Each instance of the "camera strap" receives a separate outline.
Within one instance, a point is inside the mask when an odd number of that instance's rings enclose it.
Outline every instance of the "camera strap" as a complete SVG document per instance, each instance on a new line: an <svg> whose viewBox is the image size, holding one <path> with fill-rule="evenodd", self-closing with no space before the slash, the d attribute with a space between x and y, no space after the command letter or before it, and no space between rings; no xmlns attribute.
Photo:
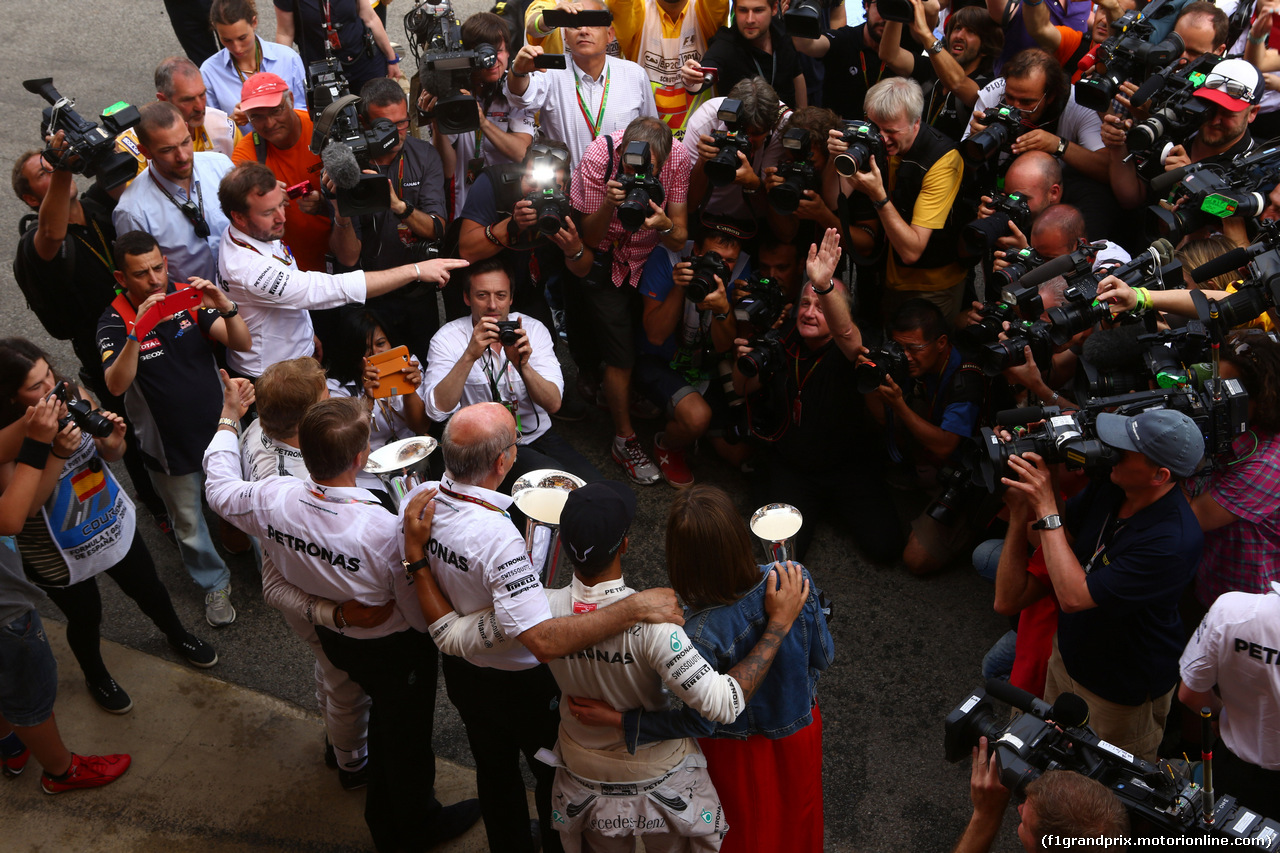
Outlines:
<svg viewBox="0 0 1280 853"><path fill-rule="evenodd" d="M247 75L242 72L239 67L233 59L232 64L242 85L249 76L261 72L262 66L263 54L260 40L255 36L255 66L254 71Z"/></svg>
<svg viewBox="0 0 1280 853"><path fill-rule="evenodd" d="M192 201L190 195L185 202L181 202L162 185L156 177L153 171L148 170L148 174L155 185L165 196L182 214L194 228L197 237L203 239L208 238L211 232L204 214L202 191L200 183L195 177L193 170L192 181L198 202Z"/></svg>
<svg viewBox="0 0 1280 853"><path fill-rule="evenodd" d="M115 267L111 257L111 251L107 240L96 220L86 217L97 236L102 248L100 253L87 238L81 235L71 232L94 256L98 258L109 271L115 273ZM117 286L117 293L121 292Z"/></svg>

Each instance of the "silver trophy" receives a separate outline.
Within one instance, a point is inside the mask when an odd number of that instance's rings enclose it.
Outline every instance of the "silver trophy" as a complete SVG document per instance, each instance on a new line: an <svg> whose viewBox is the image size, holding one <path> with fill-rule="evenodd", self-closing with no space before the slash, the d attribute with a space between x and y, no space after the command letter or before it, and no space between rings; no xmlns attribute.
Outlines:
<svg viewBox="0 0 1280 853"><path fill-rule="evenodd" d="M793 506L783 503L772 503L757 509L752 515L749 525L752 532L762 541L767 563L794 561L796 557L795 537L803 525L802 513Z"/></svg>
<svg viewBox="0 0 1280 853"><path fill-rule="evenodd" d="M378 477L398 507L408 493L417 485L427 480L428 457L438 446L436 439L429 436L416 436L391 443L371 453L364 470Z"/></svg>
<svg viewBox="0 0 1280 853"><path fill-rule="evenodd" d="M539 469L525 474L513 484L511 492L515 505L526 517L526 550L534 568L538 573L544 587L554 588L559 552L559 528L560 516L569 492L585 485L583 480L567 472L553 469Z"/></svg>

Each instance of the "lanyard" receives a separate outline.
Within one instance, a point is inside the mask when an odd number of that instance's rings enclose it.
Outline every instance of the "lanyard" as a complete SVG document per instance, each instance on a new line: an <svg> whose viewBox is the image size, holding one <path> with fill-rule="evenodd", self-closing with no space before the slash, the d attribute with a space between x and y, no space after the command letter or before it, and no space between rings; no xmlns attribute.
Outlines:
<svg viewBox="0 0 1280 853"><path fill-rule="evenodd" d="M260 72L262 68L262 52L261 43L255 35L255 68L253 72L255 74ZM236 72L239 79L242 85L247 77L240 69L233 59L233 68Z"/></svg>
<svg viewBox="0 0 1280 853"><path fill-rule="evenodd" d="M499 513L510 520L510 514L506 511L482 499L456 492L441 484L440 491L449 496L459 500L478 505L486 509Z"/></svg>
<svg viewBox="0 0 1280 853"><path fill-rule="evenodd" d="M772 59L771 75L767 78L770 85L775 86L774 78L776 74L777 51L774 51L770 54ZM751 56L752 60L760 77L765 77L762 69L754 55Z"/></svg>
<svg viewBox="0 0 1280 853"><path fill-rule="evenodd" d="M946 108L950 92L944 93L940 102L935 106L938 93L944 88L942 83L939 79L935 84L931 91L929 105L927 112L929 115L928 125L933 126Z"/></svg>
<svg viewBox="0 0 1280 853"><path fill-rule="evenodd" d="M485 374L490 387L493 402L506 403L502 398L500 386L497 380L498 375L506 378L508 390L514 401L515 393L514 383L510 376L508 369L510 364L509 359L504 360L496 375L492 368L493 354L491 349L486 349L484 358L481 362L482 369Z"/></svg>
<svg viewBox="0 0 1280 853"><path fill-rule="evenodd" d="M607 66L601 103L595 121L593 122L582 96L580 88L580 81L575 67L573 72L575 79L575 89L580 110L588 126L593 141L598 137L601 128L610 85L611 69Z"/></svg>
<svg viewBox="0 0 1280 853"><path fill-rule="evenodd" d="M115 268L111 258L111 253L104 235L96 221L89 219L90 224L97 235L103 250L101 253L85 238L79 235L75 235L103 264L109 270L114 272ZM122 292L118 287L116 292Z"/></svg>
<svg viewBox="0 0 1280 853"><path fill-rule="evenodd" d="M271 257L287 266L294 266L294 258L288 246L281 242L280 244L286 257L281 257L272 253ZM250 250L257 254L262 255L261 251L251 244L238 239L233 235L229 234L230 240L239 247Z"/></svg>
<svg viewBox="0 0 1280 853"><path fill-rule="evenodd" d="M864 49L857 52L859 66L861 75L864 81L864 87L868 88L881 80L886 66L885 62L881 60L879 70L875 81L869 81L866 69Z"/></svg>
<svg viewBox="0 0 1280 853"><path fill-rule="evenodd" d="M803 379L801 379L799 369L799 358L794 359L794 367L797 386L797 393L793 405L792 420L798 426L801 420L803 389L827 353L825 349L807 369Z"/></svg>
<svg viewBox="0 0 1280 853"><path fill-rule="evenodd" d="M203 198L200 182L196 180L193 173L192 179L199 205L193 205L190 199L190 192L185 203L179 202L159 181L152 170L148 170L148 174L155 185L189 222L196 229L197 237L207 238L209 234L209 227L204 216ZM199 233L200 229L199 223L203 223L205 232L204 236Z"/></svg>
<svg viewBox="0 0 1280 853"><path fill-rule="evenodd" d="M308 489L307 492L316 498L326 502L338 504L364 504L382 507L381 502L355 498L335 497L313 489Z"/></svg>
<svg viewBox="0 0 1280 853"><path fill-rule="evenodd" d="M1093 554L1083 568L1085 574L1089 574L1095 569L1094 564L1098 557L1104 552L1114 536L1121 530L1128 520L1119 518L1117 509L1110 510L1098 537ZM1113 516L1115 523L1113 528Z"/></svg>

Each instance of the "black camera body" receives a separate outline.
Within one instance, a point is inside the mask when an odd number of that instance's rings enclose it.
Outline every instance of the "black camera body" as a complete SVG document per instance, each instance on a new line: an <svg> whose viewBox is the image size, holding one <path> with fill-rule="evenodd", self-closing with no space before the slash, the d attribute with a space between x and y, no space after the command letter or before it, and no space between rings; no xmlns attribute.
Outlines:
<svg viewBox="0 0 1280 853"><path fill-rule="evenodd" d="M753 337L749 343L753 350L741 356L737 362L738 369L746 378L759 377L763 380L773 375L785 367L787 355L782 339L782 333L776 329L770 329L760 335Z"/></svg>
<svg viewBox="0 0 1280 853"><path fill-rule="evenodd" d="M616 215L625 229L632 232L638 231L652 212L650 202L662 206L665 200L665 193L654 172L648 142L633 141L628 143L622 154L617 179L623 188L624 200L619 206ZM628 165L632 171L626 172Z"/></svg>
<svg viewBox="0 0 1280 853"><path fill-rule="evenodd" d="M960 152L967 165L974 167L984 163L1002 151L1008 151L1012 143L1030 128L1023 124L1023 112L1015 107L1000 104L987 109L978 123L986 128L972 135L960 143Z"/></svg>
<svg viewBox="0 0 1280 853"><path fill-rule="evenodd" d="M903 346L890 339L885 341L879 350L867 353L864 360L856 364L854 371L855 385L859 393L866 394L875 390L885 383L886 379L892 378L895 383L905 391L911 381L909 364Z"/></svg>
<svg viewBox="0 0 1280 853"><path fill-rule="evenodd" d="M1016 286L1023 276L1047 262L1034 248L1027 247L1006 252L1005 259L1009 265L993 272L994 281L1001 289L1002 294L1008 293L1010 288ZM1037 297L1035 305L1024 304L1024 299L1014 298L1010 299L1002 295L1003 300L1028 309L1019 311L1024 319L1035 319L1043 312L1042 304L1038 297L1038 287L1025 288ZM1028 313L1030 308L1035 308L1034 313ZM1025 298L1030 299L1030 293Z"/></svg>
<svg viewBox="0 0 1280 853"><path fill-rule="evenodd" d="M520 329L519 322L515 320L498 320L496 322L500 343L504 346L514 346L518 342Z"/></svg>
<svg viewBox="0 0 1280 853"><path fill-rule="evenodd" d="M994 211L989 217L976 219L965 228L961 236L961 246L965 253L972 256L982 254L993 250L998 239L1009 235L1009 224L1013 224L1025 235L1029 235L1031 226L1032 216L1027 198L1024 194L1016 192L995 193L990 204Z"/></svg>
<svg viewBox="0 0 1280 853"><path fill-rule="evenodd" d="M749 279L736 291L739 295L734 306L735 320L749 324L754 334L758 336L762 335L774 327L786 306L786 297L780 283L773 279L755 276Z"/></svg>
<svg viewBox="0 0 1280 853"><path fill-rule="evenodd" d="M1162 42L1154 43L1150 40L1155 32L1155 25L1141 12L1132 9L1111 24L1112 35L1097 48L1095 69L1081 79L1074 88L1076 102L1089 110L1104 112L1109 108L1123 82L1143 83L1155 72L1176 62L1185 50L1185 45L1180 35L1172 33Z"/></svg>
<svg viewBox="0 0 1280 853"><path fill-rule="evenodd" d="M1043 371L1049 369L1055 347L1050 324L1044 321L1020 319L1010 324L1005 340L993 340L975 352L976 361L987 376L994 377L1006 369L1024 364L1027 360L1025 349L1030 346L1033 361Z"/></svg>
<svg viewBox="0 0 1280 853"><path fill-rule="evenodd" d="M731 280L732 270L719 253L711 250L703 254L689 259L692 266L693 279L684 289L685 296L692 302L696 304L704 301L717 290L716 275L727 288Z"/></svg>
<svg viewBox="0 0 1280 853"><path fill-rule="evenodd" d="M326 58L308 66L308 103L314 123L310 150L321 155L337 188L336 196L339 213L347 217L386 211L390 205L390 180L384 175L366 174L361 170L372 168L372 161L394 149L398 141L398 134L394 125L386 119L378 119L369 129L362 126L357 108L360 98L352 96L341 62L330 48L326 48ZM332 154L324 150L332 145L346 146L359 168L346 170L330 168Z"/></svg>
<svg viewBox="0 0 1280 853"><path fill-rule="evenodd" d="M839 174L848 178L857 172L869 173L873 159L885 160L887 155L883 139L877 126L868 121L845 121L842 130L843 141L849 146L847 151L835 156L833 163L834 167Z"/></svg>
<svg viewBox="0 0 1280 853"><path fill-rule="evenodd" d="M1004 323L1008 322L1011 327L1022 321L1016 303L1002 301L986 302L979 311L981 320L955 332L955 343L963 352L971 352L998 340L999 336L1004 330Z"/></svg>
<svg viewBox="0 0 1280 853"><path fill-rule="evenodd" d="M1165 193L1174 210L1155 204L1148 208L1147 223L1150 230L1175 242L1204 226L1213 225L1228 216L1257 217L1268 204L1268 195L1275 187L1280 176L1280 145L1268 144L1237 156L1229 164L1195 163L1167 173L1168 177L1153 179L1152 188L1158 192Z"/></svg>
<svg viewBox="0 0 1280 853"><path fill-rule="evenodd" d="M811 40L819 38L822 34L821 11L836 6L839 0L798 0L792 3L783 17L786 36Z"/></svg>
<svg viewBox="0 0 1280 853"><path fill-rule="evenodd" d="M413 7L404 17L404 28L416 63L422 88L437 98L434 113L421 115L427 121L435 121L441 133L462 134L475 132L480 126L475 94L462 94L462 89L473 90L471 75L473 70L493 68L499 59L493 45L481 44L471 51L462 47L461 26L449 0L433 3L423 1Z"/></svg>
<svg viewBox="0 0 1280 853"><path fill-rule="evenodd" d="M122 133L141 122L137 108L120 101L107 108L100 116L101 126L85 119L74 108L74 102L63 96L54 88L51 77L23 81L23 86L27 91L40 96L51 105L42 111L41 139L63 131L66 146L60 155L47 147L42 156L54 168L96 178L104 189L112 189L133 178L137 170L137 161L130 153L115 151L116 138Z"/></svg>
<svg viewBox="0 0 1280 853"><path fill-rule="evenodd" d="M713 131L711 144L718 149L716 154L704 164L704 170L709 184L714 187L723 187L732 184L740 163L738 156L740 152L749 162L752 154L751 143L744 129L739 127L743 105L740 100L726 98L717 110L717 119L726 125L727 129Z"/></svg>
<svg viewBox="0 0 1280 853"><path fill-rule="evenodd" d="M88 400L71 396L69 383L61 380L48 397L61 401L66 406L67 414L59 420L59 430L72 423L83 432L95 438L105 438L111 435L115 428L114 423L96 410Z"/></svg>
<svg viewBox="0 0 1280 853"><path fill-rule="evenodd" d="M820 184L819 177L812 162L812 146L809 132L801 128L791 128L783 135L782 146L789 158L777 167L777 175L783 179L783 183L770 189L767 196L770 205L781 214L793 214L804 199L806 191L818 191Z"/></svg>

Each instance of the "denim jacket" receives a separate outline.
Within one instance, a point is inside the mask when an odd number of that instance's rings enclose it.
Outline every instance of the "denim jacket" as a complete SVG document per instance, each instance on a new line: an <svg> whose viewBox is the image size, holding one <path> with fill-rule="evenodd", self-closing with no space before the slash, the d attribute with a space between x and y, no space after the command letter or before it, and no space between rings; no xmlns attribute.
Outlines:
<svg viewBox="0 0 1280 853"><path fill-rule="evenodd" d="M818 678L834 658L834 647L816 585L806 569L804 573L811 585L807 602L784 640L771 667L759 689L735 722L717 726L687 707L655 713L634 709L625 713L623 727L629 751L634 752L638 744L685 737L747 738L758 734L774 740L790 735L811 724ZM684 629L699 652L722 673L726 673L750 652L762 635L769 619L764 607L766 575L772 565L760 566L765 577L737 602L687 614Z"/></svg>

